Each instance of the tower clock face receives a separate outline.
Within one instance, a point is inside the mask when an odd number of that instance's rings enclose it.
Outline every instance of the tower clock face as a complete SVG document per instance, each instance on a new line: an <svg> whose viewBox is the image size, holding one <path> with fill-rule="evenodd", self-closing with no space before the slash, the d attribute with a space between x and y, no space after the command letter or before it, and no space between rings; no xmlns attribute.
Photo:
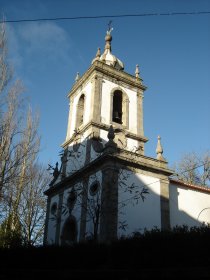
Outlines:
<svg viewBox="0 0 210 280"><path fill-rule="evenodd" d="M121 147L121 149L126 148L127 144L127 139L124 133L120 132L121 133L116 133L115 136L114 141L117 145L120 149Z"/></svg>

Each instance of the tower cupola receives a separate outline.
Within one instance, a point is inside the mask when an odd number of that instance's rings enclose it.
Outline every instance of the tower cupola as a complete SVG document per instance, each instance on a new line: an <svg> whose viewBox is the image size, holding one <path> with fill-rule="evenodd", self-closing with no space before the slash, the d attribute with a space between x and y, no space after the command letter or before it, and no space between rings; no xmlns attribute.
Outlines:
<svg viewBox="0 0 210 280"><path fill-rule="evenodd" d="M111 32L113 29L114 28L109 28L106 33L105 40L105 44L104 53L98 57L98 53L97 51L96 57L97 58L93 59L92 63L96 60L100 60L100 61L105 63L106 64L114 67L115 69L120 70L124 70L124 66L123 62L114 55L112 54L111 49L111 43L112 39Z"/></svg>

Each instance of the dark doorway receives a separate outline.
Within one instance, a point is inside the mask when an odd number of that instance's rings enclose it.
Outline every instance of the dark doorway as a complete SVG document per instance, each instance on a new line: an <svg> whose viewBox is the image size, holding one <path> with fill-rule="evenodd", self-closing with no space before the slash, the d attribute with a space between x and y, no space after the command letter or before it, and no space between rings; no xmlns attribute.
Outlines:
<svg viewBox="0 0 210 280"><path fill-rule="evenodd" d="M76 220L74 216L70 216L66 221L64 224L62 232L61 241L61 245L70 245L76 242L77 240L77 224Z"/></svg>

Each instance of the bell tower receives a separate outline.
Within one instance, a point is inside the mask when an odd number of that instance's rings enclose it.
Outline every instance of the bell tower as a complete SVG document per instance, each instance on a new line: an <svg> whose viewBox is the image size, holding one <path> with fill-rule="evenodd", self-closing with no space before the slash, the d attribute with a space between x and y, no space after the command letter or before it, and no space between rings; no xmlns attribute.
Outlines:
<svg viewBox="0 0 210 280"><path fill-rule="evenodd" d="M137 64L134 77L124 71L124 65L111 51L111 44L112 38L111 33L112 29L108 29L105 38L105 47L102 55L99 48L94 59L90 67L81 78L77 72L75 82L68 96L70 101L69 116L66 140L62 145L64 149L78 141L82 141L81 137L82 133L85 137L89 136L95 140L106 142L108 129L112 125L116 133L115 140L119 148L125 149L131 151L136 151L143 155L144 153L144 145L148 139L144 136L143 121L143 98L146 87L143 85L141 77L139 75L139 68Z"/></svg>
<svg viewBox="0 0 210 280"><path fill-rule="evenodd" d="M111 32L113 28L109 28L105 37L105 48L102 54L99 48L88 70L81 77L78 72L74 84L68 95L69 101L69 113L66 139L62 145L63 151L60 170L50 183L50 187L45 193L48 197L48 201L45 232L45 243L58 244L64 245L83 240L90 236L96 240L107 241L117 238L121 233L120 229L125 228L123 222L126 216L129 234L138 226L151 228L154 224L162 228L169 228L169 183L168 176L173 173L167 168L167 163L162 155L163 151L159 141L157 152L157 159L146 157L144 153L144 146L148 139L144 136L143 119L143 100L145 88L139 72L139 66L137 65L133 75L124 72L124 63L114 55L111 48L112 37ZM145 185L148 185L151 190L151 195L147 202L147 210L137 203L139 199L144 199L144 194L150 192L146 190ZM132 208L134 204L139 206Z"/></svg>

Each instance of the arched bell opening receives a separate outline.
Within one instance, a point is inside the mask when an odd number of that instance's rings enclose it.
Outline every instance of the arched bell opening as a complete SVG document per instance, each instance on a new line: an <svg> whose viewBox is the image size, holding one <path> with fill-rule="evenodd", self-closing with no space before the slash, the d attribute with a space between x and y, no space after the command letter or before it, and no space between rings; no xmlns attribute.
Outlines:
<svg viewBox="0 0 210 280"><path fill-rule="evenodd" d="M77 106L76 124L76 128L79 128L84 122L84 110L85 100L85 96L86 95L82 94L79 99Z"/></svg>
<svg viewBox="0 0 210 280"><path fill-rule="evenodd" d="M122 92L120 90L116 90L113 95L113 108L112 121L117 123L122 124L122 113L123 115L122 108Z"/></svg>

